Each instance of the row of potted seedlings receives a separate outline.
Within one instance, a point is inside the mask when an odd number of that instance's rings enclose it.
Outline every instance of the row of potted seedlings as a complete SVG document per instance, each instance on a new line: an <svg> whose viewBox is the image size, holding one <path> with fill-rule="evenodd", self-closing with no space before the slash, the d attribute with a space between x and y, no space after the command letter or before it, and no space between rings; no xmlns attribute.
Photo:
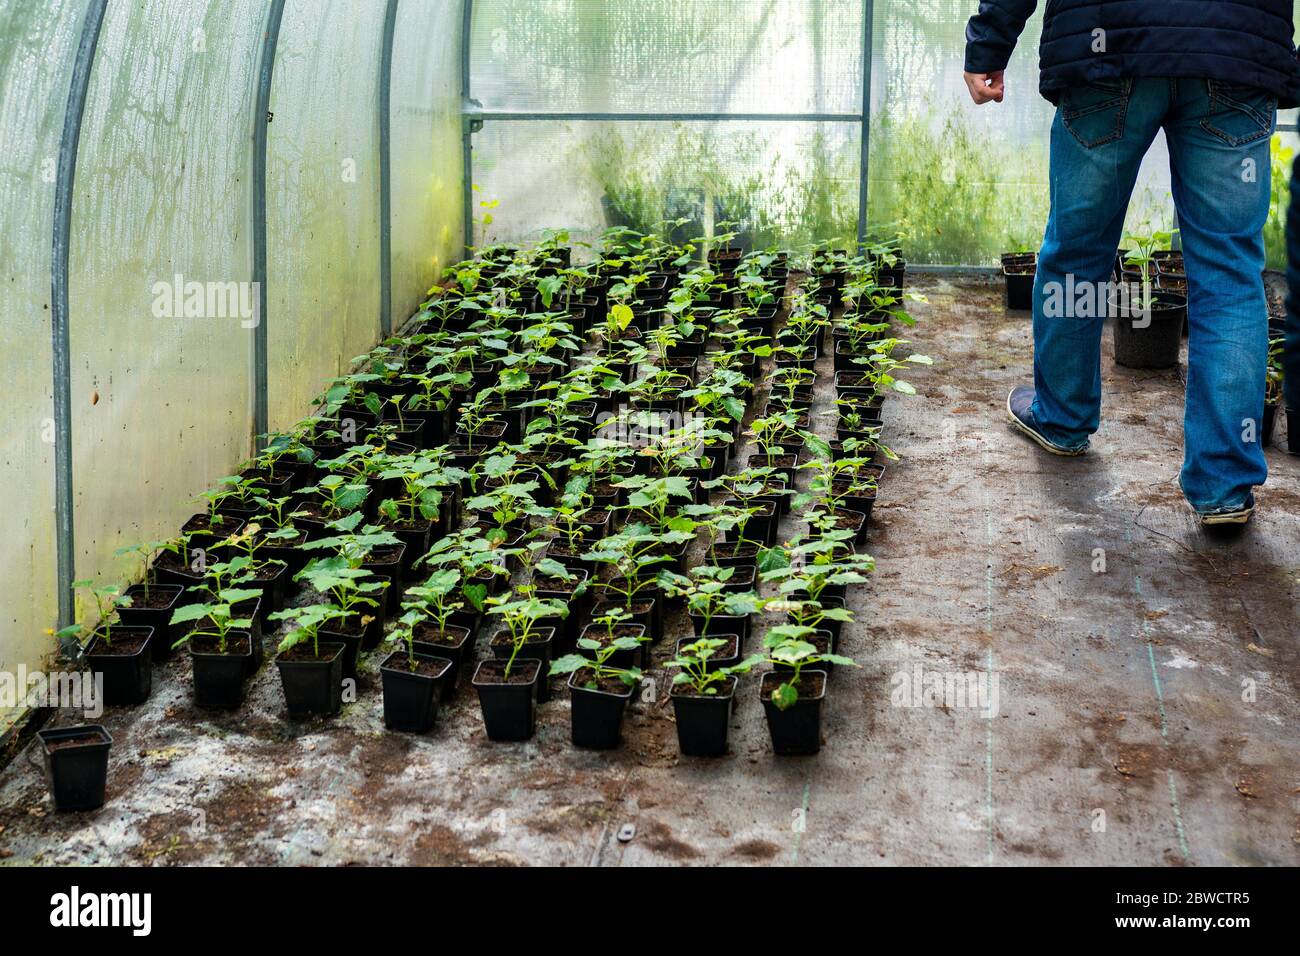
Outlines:
<svg viewBox="0 0 1300 956"><path fill-rule="evenodd" d="M901 259L889 243L856 257L822 252L794 265L808 277L792 293L786 322L776 327L792 264L786 252L740 255L717 249L704 261L658 237L613 230L594 263L574 268L561 233L527 250L497 248L456 266L406 330L375 348L324 393L318 410L213 489L175 538L122 550L145 569L140 584L96 590L97 624L64 632L86 640L86 664L104 675L106 704L137 704L150 694L153 662L188 649L198 707L236 708L263 658L264 636L283 623L276 662L290 716L338 713L344 679L356 679L358 657L388 637L399 646L382 663L386 720L394 729L425 730L469 663L480 630L488 630L488 656L473 672L491 738L530 736L537 704L549 698L551 674L569 676L575 744L611 747L653 642L663 636L664 604L684 601L698 627L670 659L684 752L718 752L718 717L697 733L691 714L716 714L740 676L764 659L773 665L761 690L778 751L799 751L779 731L823 691L829 667L852 662L835 654L839 624L850 618L835 590L862 579L871 559L858 553L887 450L878 440L882 394L902 390L890 327L900 320ZM815 363L825 348L834 348L839 425L832 440L817 438L808 419ZM748 634L716 629L767 610L789 618L768 631L760 656L744 655ZM745 462L732 461L760 380L759 363L770 359L767 401L747 431L759 450ZM793 500L804 512L809 535L789 551L774 548L777 522ZM708 540L706 564L686 572L687 547L703 533ZM766 581L780 599L760 599L755 588ZM807 472L813 490L797 494L796 477ZM800 556L798 569L781 565L786 553Z"/></svg>

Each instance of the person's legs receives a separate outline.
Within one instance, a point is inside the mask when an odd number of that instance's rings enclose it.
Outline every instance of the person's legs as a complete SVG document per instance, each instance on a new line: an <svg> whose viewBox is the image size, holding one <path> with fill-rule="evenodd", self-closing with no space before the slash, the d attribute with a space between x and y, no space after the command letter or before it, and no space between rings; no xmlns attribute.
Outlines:
<svg viewBox="0 0 1300 956"><path fill-rule="evenodd" d="M1177 80L1176 104L1166 126L1173 187L1188 278L1189 347L1184 430L1185 460L1179 481L1190 504L1199 512L1238 507L1246 503L1253 487L1264 482L1268 473L1262 448L1262 427L1267 355L1267 308L1262 276L1265 259L1262 231L1269 209L1271 186L1269 145L1276 103L1267 93L1210 81Z"/></svg>
<svg viewBox="0 0 1300 956"><path fill-rule="evenodd" d="M1170 104L1170 84L1166 79L1116 80L1069 90L1062 99L1051 132L1050 179L1051 211L1038 261L1033 303L1035 397L1030 412L1038 431L1052 443L1065 449L1081 449L1099 425L1101 389L1100 370L1100 338L1106 312L1105 289L1111 278L1129 201L1142 160L1160 128Z"/></svg>

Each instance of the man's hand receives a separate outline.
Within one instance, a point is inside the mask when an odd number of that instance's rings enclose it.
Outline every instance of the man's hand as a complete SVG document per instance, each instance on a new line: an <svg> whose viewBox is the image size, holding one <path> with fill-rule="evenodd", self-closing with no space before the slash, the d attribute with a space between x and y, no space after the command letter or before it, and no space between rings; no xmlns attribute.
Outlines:
<svg viewBox="0 0 1300 956"><path fill-rule="evenodd" d="M974 103L981 105L990 101L999 103L1003 101L1005 92L1004 83L1004 71L1000 70L989 73L976 73L964 72L964 78Z"/></svg>

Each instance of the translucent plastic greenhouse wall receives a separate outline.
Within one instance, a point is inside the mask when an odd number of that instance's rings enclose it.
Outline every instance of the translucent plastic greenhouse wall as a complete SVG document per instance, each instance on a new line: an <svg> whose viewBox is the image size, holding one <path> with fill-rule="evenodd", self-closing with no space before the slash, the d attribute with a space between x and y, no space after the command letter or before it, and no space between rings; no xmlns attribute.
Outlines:
<svg viewBox="0 0 1300 956"><path fill-rule="evenodd" d="M6 145L0 154L0 308L7 344L0 352L0 374L3 378L4 413L0 418L0 477L7 492L6 506L0 509L0 576L7 594L0 622L0 672L40 662L53 640L44 632L55 623L57 603L54 551L53 419L50 322L51 240L54 206L53 177L71 71L84 5L76 0L54 0L42 4L0 3L0 140ZM0 704L0 726L5 716Z"/></svg>
<svg viewBox="0 0 1300 956"><path fill-rule="evenodd" d="M253 167L255 92L269 8L268 0L109 0L85 91L69 238L68 340L75 575L102 584L129 582L140 567L116 552L123 546L167 538L202 505L194 500L254 450L254 327L266 321L270 426L285 427L309 412L312 396L381 335L379 70L387 0L287 0L274 62L267 139L267 314L259 317L252 282ZM0 626L0 671L40 667L56 648L58 596L50 269L57 165L74 59L88 7L86 0L51 0L43 3L0 2L0 223L0 305L12 347L4 350L3 478L11 499L0 514L7 604ZM460 0L395 0L390 95L392 328L400 326L461 247Z"/></svg>
<svg viewBox="0 0 1300 956"><path fill-rule="evenodd" d="M691 218L687 230L706 233L717 219L742 221L742 239L762 244L852 237L857 217L861 141L856 123L709 122L540 120L536 113L861 113L864 0L724 0L699 4L672 0L474 0L471 94L485 113L484 129L474 137L475 200L500 204L479 212L478 242L533 238L546 227L562 227L587 240L609 225L651 228L660 220ZM1037 60L1041 13L1031 19L1007 72L1008 100L998 107L973 108L962 81L965 23L977 6L974 0L884 0L872 4L868 221L873 229L901 232L911 262L991 265L1003 250L1037 245L1046 219L1048 133L1054 108L1038 95ZM1130 211L1130 225L1171 226L1168 159L1162 136L1147 158ZM1281 218L1270 221L1270 254L1279 261ZM1276 173L1290 170L1279 150Z"/></svg>

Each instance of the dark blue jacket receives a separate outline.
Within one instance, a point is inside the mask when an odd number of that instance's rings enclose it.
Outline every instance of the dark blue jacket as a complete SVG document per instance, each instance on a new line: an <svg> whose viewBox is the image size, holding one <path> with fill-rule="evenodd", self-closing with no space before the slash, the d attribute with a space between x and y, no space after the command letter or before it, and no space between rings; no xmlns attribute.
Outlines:
<svg viewBox="0 0 1300 956"><path fill-rule="evenodd" d="M1047 0L1040 49L1040 92L1055 103L1063 89L1093 80L1123 77L1179 77L1213 79L1266 90L1277 96L1281 108L1300 105L1300 71L1293 42L1293 0ZM1036 0L981 0L979 11L967 24L966 71L984 73L1005 69L1020 33L1037 6ZM1104 40L1104 52L1094 49Z"/></svg>

